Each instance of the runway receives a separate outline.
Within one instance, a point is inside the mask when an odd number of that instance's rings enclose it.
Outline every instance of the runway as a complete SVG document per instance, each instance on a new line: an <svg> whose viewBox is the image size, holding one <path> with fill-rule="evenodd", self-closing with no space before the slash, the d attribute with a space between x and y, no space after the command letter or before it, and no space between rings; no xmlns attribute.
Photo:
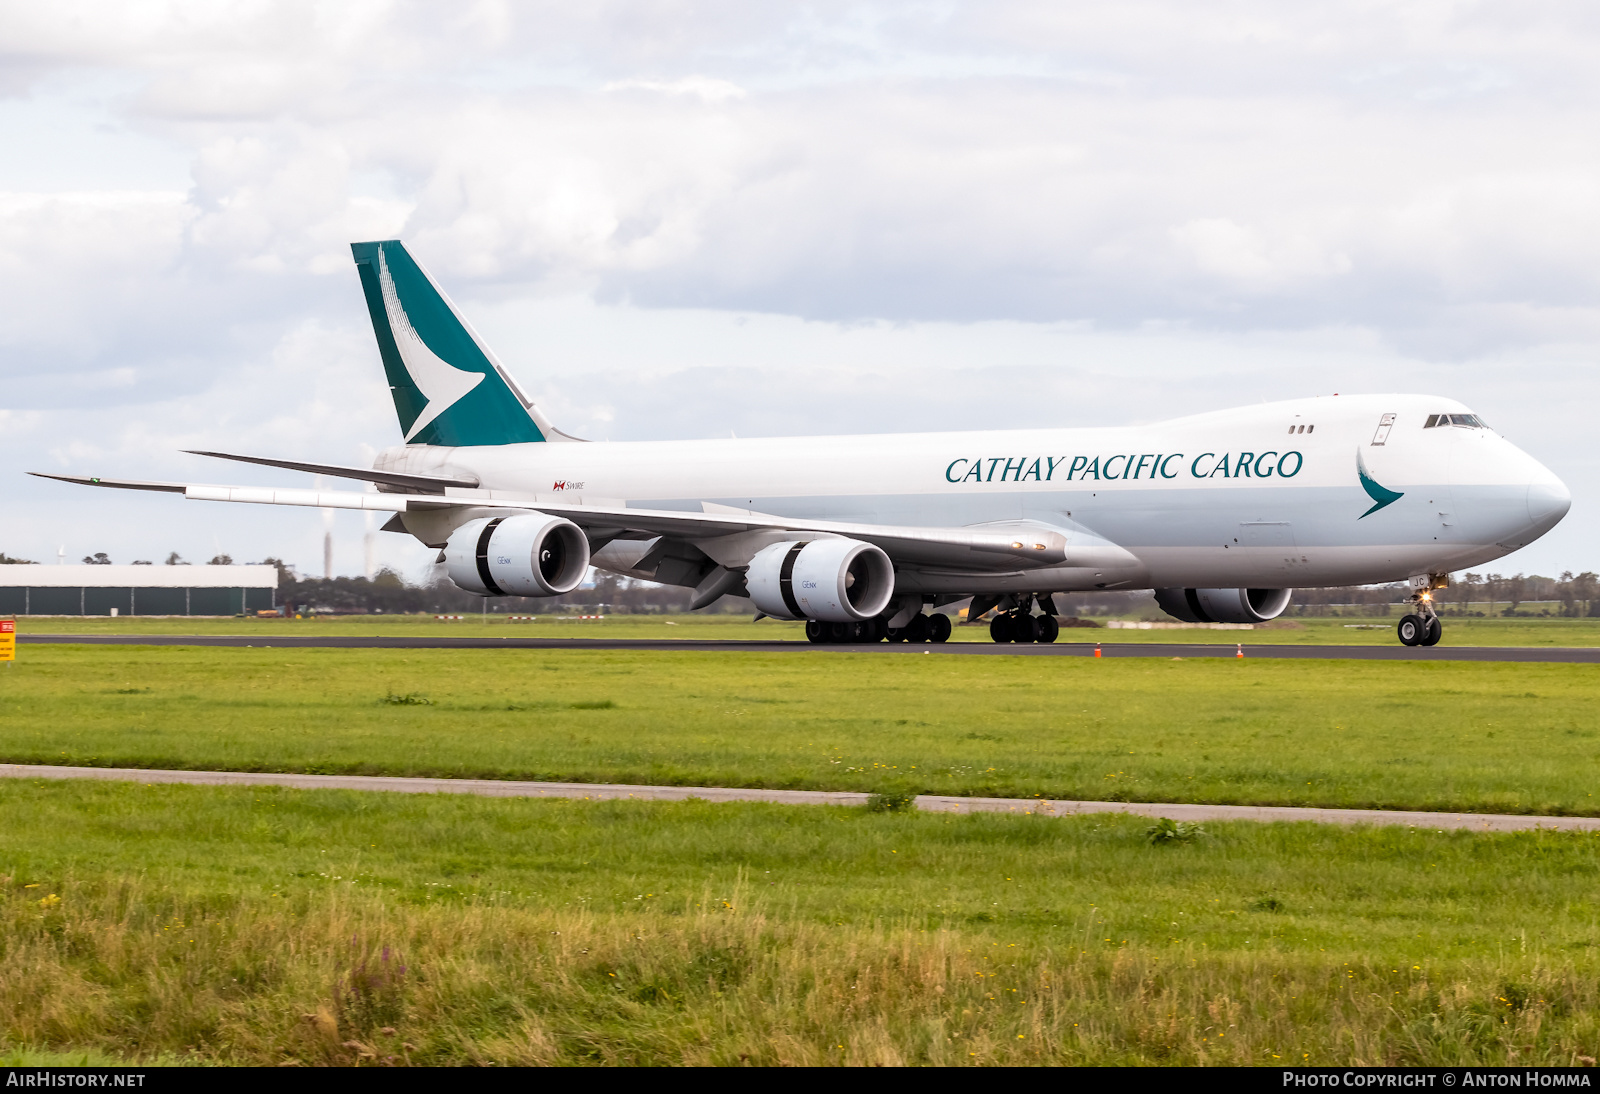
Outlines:
<svg viewBox="0 0 1600 1094"><path fill-rule="evenodd" d="M867 793L726 788L362 776L351 776L0 764L0 779L78 779L219 786L279 786L297 789L332 789L410 793L442 793L497 797L625 800L739 802L851 806L864 806L870 797ZM1187 821L1304 822L1401 826L1421 828L1504 832L1529 830L1600 831L1600 818L1293 807L1018 799L924 795L914 798L917 810L936 812L999 812L1060 817L1112 813Z"/></svg>
<svg viewBox="0 0 1600 1094"><path fill-rule="evenodd" d="M1092 657L1097 644L1090 642L1018 645L977 642L915 645L899 643L813 645L802 640L782 641L414 636L120 635L77 635L18 634L19 645L125 645L269 648L599 650L636 650L712 652L812 652L820 654L1065 657ZM1100 646L1103 658L1235 658L1240 647L1247 658L1379 661L1580 663L1600 663L1600 647L1475 647L1442 645L1433 647L1258 644L1105 642Z"/></svg>

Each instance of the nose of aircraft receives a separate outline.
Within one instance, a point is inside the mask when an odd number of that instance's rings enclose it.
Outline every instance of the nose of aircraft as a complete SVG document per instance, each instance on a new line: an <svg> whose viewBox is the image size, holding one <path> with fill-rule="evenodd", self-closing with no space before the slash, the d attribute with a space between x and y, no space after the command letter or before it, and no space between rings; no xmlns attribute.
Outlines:
<svg viewBox="0 0 1600 1094"><path fill-rule="evenodd" d="M1564 518L1571 506L1571 494L1565 484L1551 476L1551 481L1532 484L1528 489L1527 502L1529 518L1534 530L1534 536L1541 535L1552 528Z"/></svg>

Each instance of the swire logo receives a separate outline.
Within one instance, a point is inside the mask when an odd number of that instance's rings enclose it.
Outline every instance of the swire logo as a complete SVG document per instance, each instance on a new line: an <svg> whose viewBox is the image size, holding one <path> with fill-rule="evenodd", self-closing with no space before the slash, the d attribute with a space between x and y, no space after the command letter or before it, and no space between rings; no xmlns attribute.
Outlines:
<svg viewBox="0 0 1600 1094"><path fill-rule="evenodd" d="M581 490L585 487L585 482L563 480L553 482L552 490L558 492L576 490Z"/></svg>

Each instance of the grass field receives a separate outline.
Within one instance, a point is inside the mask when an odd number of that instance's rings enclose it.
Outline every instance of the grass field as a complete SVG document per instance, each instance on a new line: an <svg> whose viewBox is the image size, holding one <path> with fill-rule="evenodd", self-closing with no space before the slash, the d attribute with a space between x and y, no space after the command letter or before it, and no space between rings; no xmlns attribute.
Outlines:
<svg viewBox="0 0 1600 1094"><path fill-rule="evenodd" d="M575 617L541 616L534 623L511 623L491 615L443 622L431 616L334 616L317 619L136 617L20 617L19 634L388 635L459 637L618 638L714 640L805 641L800 624L768 619L753 623L749 617L705 614L676 616L622 615L587 620ZM1389 618L1284 618L1252 631L1187 630L1115 630L1104 627L1062 630L1060 642L1395 645L1398 613ZM1600 646L1600 619L1445 618L1445 644L1473 646ZM987 625L957 626L950 641L990 642Z"/></svg>
<svg viewBox="0 0 1600 1094"><path fill-rule="evenodd" d="M819 1064L1238 1063L1570 1064L1600 1054L1600 840L1589 834L1494 835L1308 825L1214 824L1193 842L1153 846L1136 818L878 813L846 808L526 800L0 779L0 1062ZM363 650L25 645L0 675L0 761L465 776L1136 800L1341 805L1596 814L1597 665L897 657L829 652Z"/></svg>
<svg viewBox="0 0 1600 1094"><path fill-rule="evenodd" d="M12 762L919 792L1023 797L1338 806L1599 815L1596 704L1600 665L1018 658L640 651L314 650L24 646L22 661L0 671L0 761Z"/></svg>
<svg viewBox="0 0 1600 1094"><path fill-rule="evenodd" d="M1033 1063L1571 1064L1600 1047L1595 911L1600 845L1588 835L1493 835L1302 825L1216 825L1194 843L1152 847L1135 819L869 813L858 809L688 803L595 803L31 781L0 782L0 1037L0 1058L28 1063L148 1059L232 1063L1028 1064Z"/></svg>

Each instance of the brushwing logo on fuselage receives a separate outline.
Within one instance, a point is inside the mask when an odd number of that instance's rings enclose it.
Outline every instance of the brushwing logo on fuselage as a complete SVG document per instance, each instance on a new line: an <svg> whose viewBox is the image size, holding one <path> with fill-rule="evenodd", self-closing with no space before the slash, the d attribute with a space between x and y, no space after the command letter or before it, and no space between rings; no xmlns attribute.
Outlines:
<svg viewBox="0 0 1600 1094"><path fill-rule="evenodd" d="M1404 493L1387 489L1374 480L1367 469L1359 448L1356 451L1358 476L1362 487L1375 503L1357 519L1362 519L1402 498Z"/></svg>
<svg viewBox="0 0 1600 1094"><path fill-rule="evenodd" d="M408 443L427 426L462 398L486 378L486 374L456 368L436 355L423 341L408 318L380 246L378 250L378 271L384 307L399 355L414 384L428 402L403 438Z"/></svg>

